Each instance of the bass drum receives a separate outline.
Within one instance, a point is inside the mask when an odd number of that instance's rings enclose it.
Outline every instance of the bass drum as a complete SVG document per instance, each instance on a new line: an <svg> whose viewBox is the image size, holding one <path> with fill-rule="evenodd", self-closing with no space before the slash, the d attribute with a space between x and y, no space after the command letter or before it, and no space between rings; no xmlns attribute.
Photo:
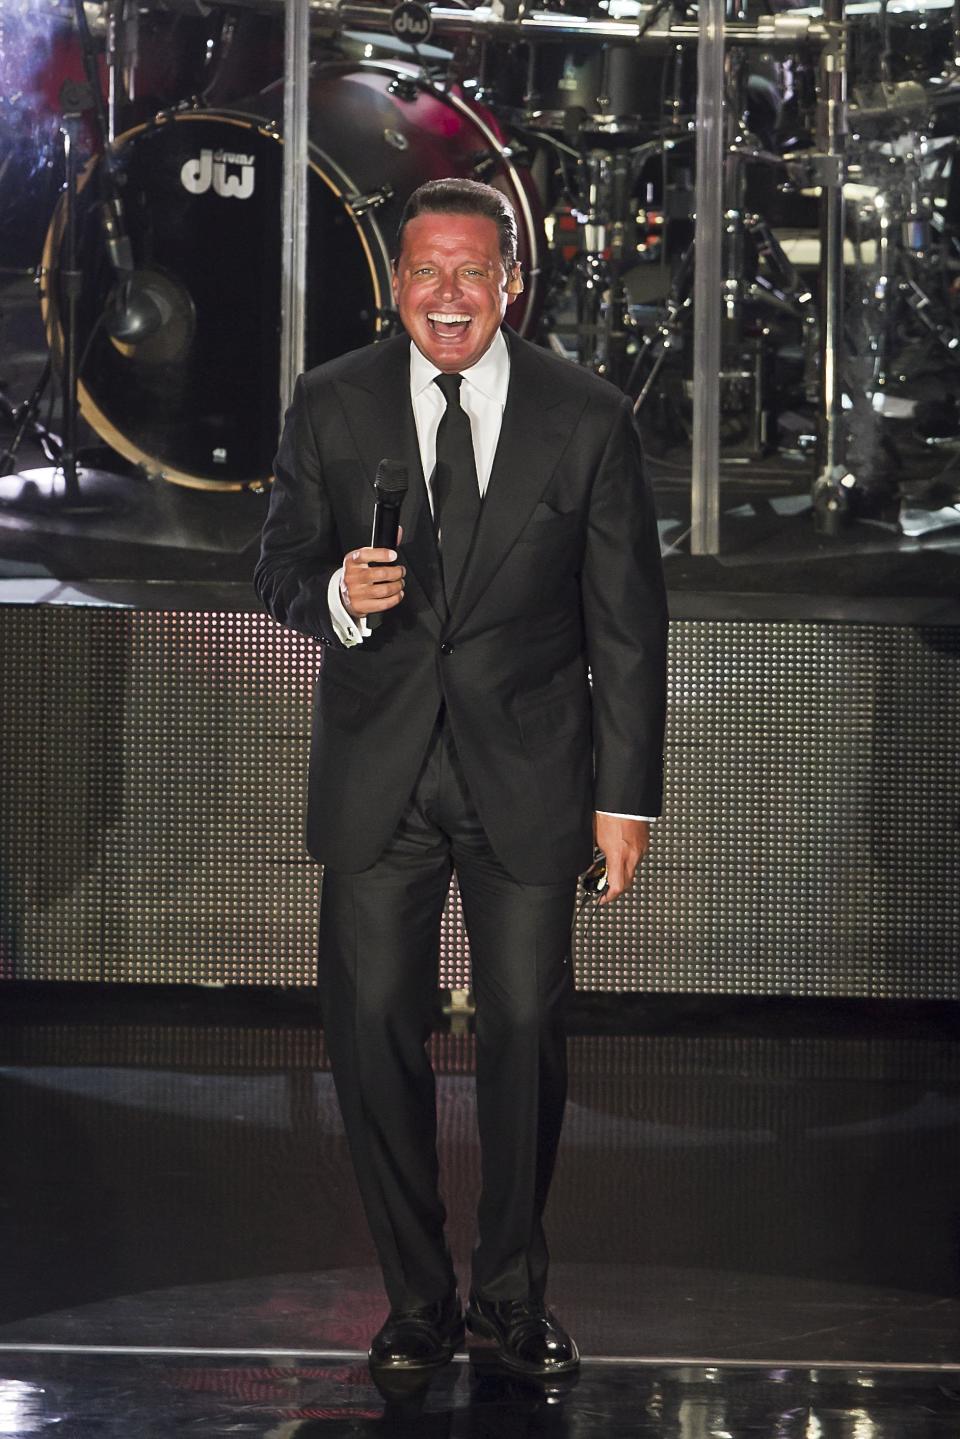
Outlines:
<svg viewBox="0 0 960 1439"><path fill-rule="evenodd" d="M141 295L160 320L158 328L134 345L111 338L105 322L116 286L102 238L98 162L84 172L77 234L83 282L79 306L80 402L83 415L97 433L123 456L171 482L204 489L235 490L267 484L278 437L282 143L279 131L283 88L275 85L237 112L174 112L128 132L116 141L116 158ZM501 188L516 208L527 288L507 314L521 334L533 334L541 306L542 219L532 179L514 160L493 116L455 95L436 92L411 66L375 61L322 64L313 72L310 94L307 355L311 367L395 331L389 271L393 240L403 204L419 183L444 176L475 177ZM44 254L46 318L52 351L59 355L64 285L60 264L64 215L60 207L51 225Z"/></svg>

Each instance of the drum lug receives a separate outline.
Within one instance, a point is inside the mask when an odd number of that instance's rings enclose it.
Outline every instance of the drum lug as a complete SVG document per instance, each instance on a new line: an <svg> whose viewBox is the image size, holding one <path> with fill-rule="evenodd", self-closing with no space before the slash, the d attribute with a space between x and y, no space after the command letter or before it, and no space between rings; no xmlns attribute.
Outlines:
<svg viewBox="0 0 960 1439"><path fill-rule="evenodd" d="M386 184L376 190L345 198L353 214L357 217L361 217L369 211L382 205L393 198L394 192L392 185Z"/></svg>
<svg viewBox="0 0 960 1439"><path fill-rule="evenodd" d="M389 338L401 331L399 314L395 308L381 307L375 313L375 317L378 341Z"/></svg>
<svg viewBox="0 0 960 1439"><path fill-rule="evenodd" d="M419 86L417 81L410 77L398 74L387 86L388 93L407 103L412 103L417 100L419 93Z"/></svg>

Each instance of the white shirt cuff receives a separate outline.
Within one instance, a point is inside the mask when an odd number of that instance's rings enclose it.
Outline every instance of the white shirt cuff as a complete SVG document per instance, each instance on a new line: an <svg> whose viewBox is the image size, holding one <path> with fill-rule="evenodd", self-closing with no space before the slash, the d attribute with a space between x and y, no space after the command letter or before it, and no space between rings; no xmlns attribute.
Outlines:
<svg viewBox="0 0 960 1439"><path fill-rule="evenodd" d="M642 815L625 814L620 812L596 811L596 813L605 815L611 817L640 820L650 823L655 823L658 817L654 817Z"/></svg>
<svg viewBox="0 0 960 1439"><path fill-rule="evenodd" d="M333 628L340 643L346 647L353 647L362 643L371 633L365 617L357 624L343 604L340 591L340 586L344 571L342 566L332 575L328 585L327 596L328 607Z"/></svg>

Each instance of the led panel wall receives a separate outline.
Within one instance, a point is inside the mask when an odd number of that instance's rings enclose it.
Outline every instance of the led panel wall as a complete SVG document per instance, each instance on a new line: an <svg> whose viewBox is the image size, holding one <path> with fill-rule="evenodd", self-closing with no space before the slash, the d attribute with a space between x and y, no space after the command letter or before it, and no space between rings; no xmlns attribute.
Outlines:
<svg viewBox="0 0 960 1439"><path fill-rule="evenodd" d="M666 811L636 890L607 911L581 913L574 938L577 981L584 990L960 998L960 630L789 622L681 621L672 626ZM0 841L0 977L37 980L290 985L313 984L320 875L301 842L311 692L321 650L256 613L153 612L96 607L0 607L0 779L4 794ZM443 921L441 985L469 987L469 951L454 890Z"/></svg>

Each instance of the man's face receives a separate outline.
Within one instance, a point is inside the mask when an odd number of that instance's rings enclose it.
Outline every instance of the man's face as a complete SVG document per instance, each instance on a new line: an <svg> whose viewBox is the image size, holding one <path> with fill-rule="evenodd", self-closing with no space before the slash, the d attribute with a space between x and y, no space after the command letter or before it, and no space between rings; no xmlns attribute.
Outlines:
<svg viewBox="0 0 960 1439"><path fill-rule="evenodd" d="M503 319L506 307L524 289L518 265L508 275L500 255L498 229L493 219L478 215L423 213L405 225L402 250L395 266L393 281L394 295L404 327L423 355L445 373L458 373L475 364L489 347Z"/></svg>

